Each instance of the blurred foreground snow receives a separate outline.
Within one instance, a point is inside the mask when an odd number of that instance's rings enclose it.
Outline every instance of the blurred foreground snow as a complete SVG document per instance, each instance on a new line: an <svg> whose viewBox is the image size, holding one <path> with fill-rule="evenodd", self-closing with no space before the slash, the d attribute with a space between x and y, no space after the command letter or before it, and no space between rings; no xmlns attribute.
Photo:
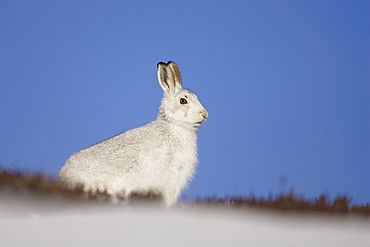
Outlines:
<svg viewBox="0 0 370 247"><path fill-rule="evenodd" d="M233 209L211 206L188 206L180 204L167 210L156 204L143 205L137 204L79 203L62 199L32 198L27 199L0 197L0 246L4 247L11 246L90 246L221 246L345 246L370 246L370 220L365 218L302 214L282 213L248 209Z"/></svg>

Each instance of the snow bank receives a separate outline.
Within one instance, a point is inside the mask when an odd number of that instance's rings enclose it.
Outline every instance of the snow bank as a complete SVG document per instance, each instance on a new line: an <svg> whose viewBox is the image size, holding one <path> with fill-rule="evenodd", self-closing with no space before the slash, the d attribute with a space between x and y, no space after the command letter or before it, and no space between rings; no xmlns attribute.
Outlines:
<svg viewBox="0 0 370 247"><path fill-rule="evenodd" d="M332 246L370 246L370 220L361 218L316 215L308 214L300 215L243 209L234 210L225 208L210 206L192 206L180 205L167 209L155 204L147 205L135 204L77 203L71 201L40 199L12 199L0 197L0 246L94 246L243 246Z"/></svg>

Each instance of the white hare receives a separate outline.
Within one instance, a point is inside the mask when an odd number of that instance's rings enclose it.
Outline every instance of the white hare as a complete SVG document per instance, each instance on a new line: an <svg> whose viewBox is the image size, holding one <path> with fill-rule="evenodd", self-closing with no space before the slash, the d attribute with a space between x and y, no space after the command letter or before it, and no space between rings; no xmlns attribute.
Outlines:
<svg viewBox="0 0 370 247"><path fill-rule="evenodd" d="M197 131L199 127L208 117L208 113L199 101L196 95L189 91L182 88L182 80L179 68L173 61L166 63L161 62L157 64L158 81L164 92L157 119L151 123L132 129L73 154L66 162L59 173L59 180L72 188L78 185L83 186L84 191L93 193L105 191L108 195L127 197L134 193L141 194L154 193L161 196L166 206L176 203L181 192L187 185L194 173L197 162Z"/></svg>

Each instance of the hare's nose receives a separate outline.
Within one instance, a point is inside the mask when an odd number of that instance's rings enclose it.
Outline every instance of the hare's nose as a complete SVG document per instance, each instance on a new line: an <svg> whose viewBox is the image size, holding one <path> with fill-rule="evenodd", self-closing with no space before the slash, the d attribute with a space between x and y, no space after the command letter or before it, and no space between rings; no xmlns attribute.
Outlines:
<svg viewBox="0 0 370 247"><path fill-rule="evenodd" d="M208 117L208 113L206 109L203 109L201 113L201 114L205 121Z"/></svg>

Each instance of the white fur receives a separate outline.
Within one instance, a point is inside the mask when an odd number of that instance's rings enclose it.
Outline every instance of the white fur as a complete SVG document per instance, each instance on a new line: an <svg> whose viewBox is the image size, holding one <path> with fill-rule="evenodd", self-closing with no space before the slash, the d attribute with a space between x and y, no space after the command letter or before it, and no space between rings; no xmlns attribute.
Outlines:
<svg viewBox="0 0 370 247"><path fill-rule="evenodd" d="M208 113L199 101L196 95L182 88L181 74L177 65L171 61L166 64L161 62L157 65L158 69L158 80L164 92L158 117L155 121L140 127L132 129L99 143L71 155L59 173L59 179L70 187L82 184L84 191L92 193L106 191L109 195L127 197L134 193L142 194L153 193L161 196L166 204L170 205L176 202L181 192L187 185L194 173L197 162L197 131L200 125L208 118ZM179 103L181 98L186 99L187 103L183 104Z"/></svg>

